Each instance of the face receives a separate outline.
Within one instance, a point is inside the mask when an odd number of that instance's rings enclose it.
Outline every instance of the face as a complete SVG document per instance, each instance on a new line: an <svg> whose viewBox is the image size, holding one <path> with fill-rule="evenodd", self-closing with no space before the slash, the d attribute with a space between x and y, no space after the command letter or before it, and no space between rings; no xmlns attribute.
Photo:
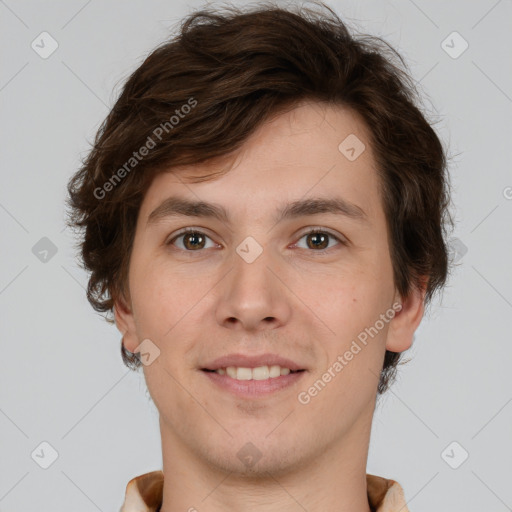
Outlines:
<svg viewBox="0 0 512 512"><path fill-rule="evenodd" d="M194 183L191 177L213 169L203 164L159 174L149 187L139 212L129 271L129 303L116 302L116 320L127 349L135 353L143 340L148 364L143 366L147 387L159 412L163 441L174 450L225 471L279 473L342 448L344 442L356 447L367 436L375 403L376 391L386 349L399 352L408 349L423 312L421 296L402 301L394 289L387 230L374 158L364 122L350 110L316 103L304 103L266 123L246 142L229 172L213 180ZM215 208L185 208L185 201L213 204ZM241 367L225 374L207 371L228 366ZM275 366L291 366L302 371L288 373ZM215 361L229 355L240 356L238 360Z"/></svg>

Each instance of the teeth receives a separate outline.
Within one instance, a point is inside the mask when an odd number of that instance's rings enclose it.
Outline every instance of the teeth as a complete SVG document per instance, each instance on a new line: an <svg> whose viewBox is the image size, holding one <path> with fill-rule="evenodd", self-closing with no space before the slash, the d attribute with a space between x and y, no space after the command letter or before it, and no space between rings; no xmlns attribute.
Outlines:
<svg viewBox="0 0 512 512"><path fill-rule="evenodd" d="M237 371L235 367L227 367L226 370L227 375L232 378L237 378ZM217 372L219 371L218 369Z"/></svg>
<svg viewBox="0 0 512 512"><path fill-rule="evenodd" d="M269 369L269 377L272 378L279 377L281 374L281 367L277 365L273 366L272 365ZM284 367L283 370L286 370Z"/></svg>
<svg viewBox="0 0 512 512"><path fill-rule="evenodd" d="M254 368L236 367L219 368L216 372L221 375L227 374L230 377L239 380L264 380L281 376L287 375L290 373L290 369L286 368L282 368L278 365L274 365L270 366L263 366Z"/></svg>
<svg viewBox="0 0 512 512"><path fill-rule="evenodd" d="M234 369L236 373L236 377L234 377L238 380L251 380L252 378L252 370L248 368L239 367L239 368Z"/></svg>

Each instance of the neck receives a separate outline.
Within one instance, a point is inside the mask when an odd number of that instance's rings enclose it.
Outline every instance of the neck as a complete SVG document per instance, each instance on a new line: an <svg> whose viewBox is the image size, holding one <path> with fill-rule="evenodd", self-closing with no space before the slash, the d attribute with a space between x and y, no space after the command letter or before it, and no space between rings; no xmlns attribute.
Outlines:
<svg viewBox="0 0 512 512"><path fill-rule="evenodd" d="M366 481L366 466L373 411L373 406L353 424L351 428L329 445L321 445L321 451L308 454L306 450L280 454L279 462L272 458L265 466L263 458L249 470L243 471L239 460L221 459L217 456L210 457L196 445L188 446L186 440L160 417L164 480L162 512L219 512L227 510L250 510L256 512L280 512L284 510L319 512L327 510L341 512L370 512Z"/></svg>

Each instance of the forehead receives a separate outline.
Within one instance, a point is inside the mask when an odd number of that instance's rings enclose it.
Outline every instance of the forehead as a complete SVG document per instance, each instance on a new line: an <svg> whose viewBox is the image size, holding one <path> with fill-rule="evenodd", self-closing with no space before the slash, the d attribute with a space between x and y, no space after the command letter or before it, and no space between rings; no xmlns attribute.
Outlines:
<svg viewBox="0 0 512 512"><path fill-rule="evenodd" d="M376 168L369 137L369 131L360 117L350 109L309 101L300 104L294 108L274 116L259 127L229 159L223 158L195 165L177 167L157 175L148 189L141 208L141 217L147 220L153 210L170 196L180 196L192 200L218 203L235 212L239 217L259 215L275 218L277 208L301 199L338 197L358 206L371 217L382 213ZM226 173L204 181L198 181L198 177L221 171L228 168Z"/></svg>

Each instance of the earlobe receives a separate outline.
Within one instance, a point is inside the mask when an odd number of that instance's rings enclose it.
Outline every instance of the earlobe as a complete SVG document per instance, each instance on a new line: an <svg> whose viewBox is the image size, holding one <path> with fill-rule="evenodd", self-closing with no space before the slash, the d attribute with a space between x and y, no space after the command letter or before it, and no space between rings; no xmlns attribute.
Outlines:
<svg viewBox="0 0 512 512"><path fill-rule="evenodd" d="M419 289L414 288L411 292L408 297L403 297L400 301L402 305L401 309L395 313L395 315L390 322L386 342L386 349L392 352L402 352L408 350L412 345L414 338L414 334L420 323L424 314L424 302L426 287L426 282L424 281L422 287Z"/></svg>

